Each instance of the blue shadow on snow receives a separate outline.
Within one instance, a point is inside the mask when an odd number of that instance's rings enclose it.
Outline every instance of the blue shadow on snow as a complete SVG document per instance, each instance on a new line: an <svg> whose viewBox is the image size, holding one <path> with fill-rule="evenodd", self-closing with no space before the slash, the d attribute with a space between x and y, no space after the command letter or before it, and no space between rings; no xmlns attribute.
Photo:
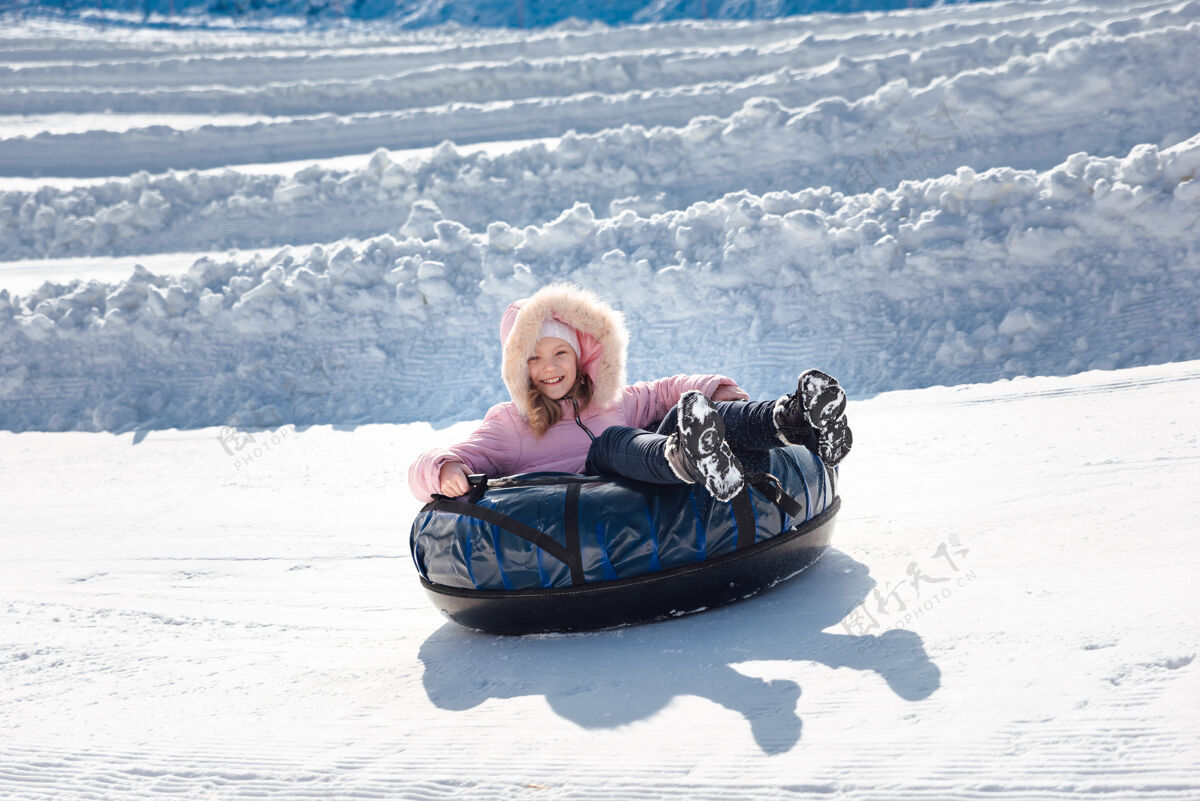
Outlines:
<svg viewBox="0 0 1200 801"><path fill-rule="evenodd" d="M423 643L418 654L424 668L423 684L430 699L440 709L461 711L474 708L487 700L542 695L557 714L585 728L609 728L647 718L666 707L675 696L695 694L744 716L759 747L767 754L785 753L801 740L802 721L795 711L801 688L794 680L761 680L736 671L733 664L757 661L806 661L878 674L901 699L923 701L940 687L940 670L930 659L918 634L900 628L876 636L824 631L839 624L876 586L866 566L833 548L806 572L750 601L670 621L581 635L502 637L480 634L447 622Z"/></svg>

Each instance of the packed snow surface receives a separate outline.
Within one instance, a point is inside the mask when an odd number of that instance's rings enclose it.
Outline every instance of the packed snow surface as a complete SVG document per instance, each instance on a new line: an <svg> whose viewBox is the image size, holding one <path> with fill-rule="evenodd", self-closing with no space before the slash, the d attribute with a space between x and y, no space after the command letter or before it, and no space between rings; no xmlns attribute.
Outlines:
<svg viewBox="0 0 1200 801"><path fill-rule="evenodd" d="M755 599L687 618L591 635L503 638L474 634L443 620L424 597L408 554L405 524L418 509L404 485L404 465L421 450L465 433L472 423L436 431L427 424L279 428L228 448L219 428L128 433L0 433L6 526L0 572L0 797L24 801L85 798L448 799L941 799L1015 798L1186 801L1200 797L1196 627L1200 465L1200 361L1154 367L885 394L849 405L857 445L841 469L843 504L833 551L808 571Z"/></svg>
<svg viewBox="0 0 1200 801"><path fill-rule="evenodd" d="M216 17L162 19L92 11L0 15L0 732L0 798L566 798L1118 799L1190 801L1200 797L1200 673L1195 665L1200 465L1200 1L1047 0L731 21L697 20L695 3L604 4L607 12L656 24L563 23L534 31L432 25L450 19L512 24L513 3L353 4L353 15L386 20L307 26L285 17L239 27ZM687 372L725 372L762 399L790 390L801 368L822 366L847 386L856 448L842 467L837 548L808 572L750 602L661 624L583 636L495 639L444 623L420 592L405 531L417 508L404 480L414 455L464 436L505 392L499 377L498 317L507 303L557 279L590 286L624 312L631 330L630 380ZM778 16L799 6L711 2L702 8L714 17ZM550 7L520 3L527 26L555 23Z"/></svg>

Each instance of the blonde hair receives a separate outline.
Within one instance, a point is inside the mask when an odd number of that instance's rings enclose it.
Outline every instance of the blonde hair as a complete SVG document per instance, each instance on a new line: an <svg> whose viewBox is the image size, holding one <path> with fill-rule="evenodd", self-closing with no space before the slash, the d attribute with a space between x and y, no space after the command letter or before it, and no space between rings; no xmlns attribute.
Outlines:
<svg viewBox="0 0 1200 801"><path fill-rule="evenodd" d="M562 419L563 412L560 402L552 400L541 393L530 381L526 394L527 420L535 436L539 439L545 434L547 430ZM580 369L575 385L563 399L574 398L580 412L586 409L593 397L593 385L588 375Z"/></svg>

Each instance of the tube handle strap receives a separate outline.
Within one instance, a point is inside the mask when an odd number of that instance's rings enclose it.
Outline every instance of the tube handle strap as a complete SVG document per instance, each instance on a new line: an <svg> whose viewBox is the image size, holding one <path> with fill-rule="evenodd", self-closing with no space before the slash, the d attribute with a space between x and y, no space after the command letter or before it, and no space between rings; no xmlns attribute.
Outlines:
<svg viewBox="0 0 1200 801"><path fill-rule="evenodd" d="M805 521L808 515L806 506L790 495L784 490L778 478L768 473L752 475L750 483L783 512L794 520Z"/></svg>
<svg viewBox="0 0 1200 801"><path fill-rule="evenodd" d="M423 510L441 511L473 518L496 526L509 533L535 545L568 567L570 571L572 583L576 585L584 583L582 563L577 542L573 554L565 547L544 532L506 515L492 508L476 504L458 501L441 496L435 496L434 500L425 506ZM576 542L578 539L578 529L576 525Z"/></svg>
<svg viewBox="0 0 1200 801"><path fill-rule="evenodd" d="M468 502L472 504L477 504L482 498L488 487L488 477L484 474L478 473L474 473L467 476L469 488L468 497Z"/></svg>

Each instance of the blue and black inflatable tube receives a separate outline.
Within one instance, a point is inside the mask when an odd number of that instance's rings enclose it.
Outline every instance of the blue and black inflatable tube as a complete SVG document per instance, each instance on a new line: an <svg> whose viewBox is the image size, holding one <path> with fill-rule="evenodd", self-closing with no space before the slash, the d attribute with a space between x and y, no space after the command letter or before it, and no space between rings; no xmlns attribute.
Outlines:
<svg viewBox="0 0 1200 801"><path fill-rule="evenodd" d="M489 481L465 501L438 497L421 511L412 525L410 545L421 583L434 604L452 620L470 628L501 634L584 631L663 619L749 597L797 573L821 557L829 545L838 508L836 474L805 448L788 447L771 450L770 473L751 477L746 490L729 503L718 502L697 486L643 484L622 479L560 474L530 474Z"/></svg>

